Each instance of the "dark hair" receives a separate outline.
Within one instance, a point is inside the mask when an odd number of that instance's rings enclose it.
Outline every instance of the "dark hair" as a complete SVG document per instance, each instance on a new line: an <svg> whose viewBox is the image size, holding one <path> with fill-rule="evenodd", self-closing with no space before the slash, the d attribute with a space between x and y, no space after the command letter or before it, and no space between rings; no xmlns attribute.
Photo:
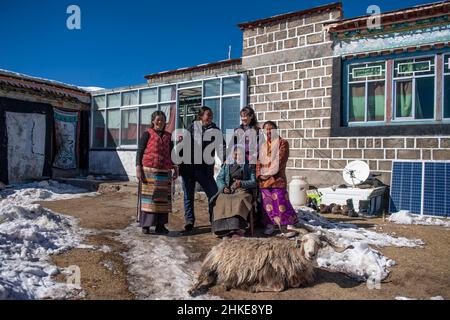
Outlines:
<svg viewBox="0 0 450 320"><path fill-rule="evenodd" d="M267 125L272 125L274 129L278 129L277 125L272 121L266 121L263 126L263 128Z"/></svg>
<svg viewBox="0 0 450 320"><path fill-rule="evenodd" d="M163 116L165 120L166 123L167 121L166 114L162 111L158 110L158 111L153 112L151 116L151 121L150 128L154 128L154 124L153 123L156 118L156 117L161 116ZM163 129L164 130L166 125L165 125Z"/></svg>
<svg viewBox="0 0 450 320"><path fill-rule="evenodd" d="M250 127L254 127L257 125L257 121L254 109L248 106L246 106L240 111L240 115L245 114L246 114L251 117L251 120L249 125Z"/></svg>
<svg viewBox="0 0 450 320"><path fill-rule="evenodd" d="M213 113L212 109L206 106L202 106L199 111L197 117L198 115L198 120L200 120L200 119L204 114L205 112L210 111L212 115Z"/></svg>

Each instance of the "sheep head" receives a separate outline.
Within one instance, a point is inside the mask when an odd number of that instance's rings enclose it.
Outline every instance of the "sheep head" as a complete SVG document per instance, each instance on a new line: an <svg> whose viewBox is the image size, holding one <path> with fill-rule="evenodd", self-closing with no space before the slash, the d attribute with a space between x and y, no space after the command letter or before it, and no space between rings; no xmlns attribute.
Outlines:
<svg viewBox="0 0 450 320"><path fill-rule="evenodd" d="M297 240L297 246L300 246L301 250L301 253L307 260L312 261L316 258L318 251L328 245L332 247L335 251L340 253L348 249L354 248L352 247L354 246L342 247L336 244L330 237L325 234L319 233L321 234L309 233L302 236L301 240Z"/></svg>
<svg viewBox="0 0 450 320"><path fill-rule="evenodd" d="M298 243L297 241L297 245L300 245L301 251L301 255L305 257L307 260L312 261L316 258L318 252L322 245L321 241L318 235L311 233L307 233L309 234L304 235Z"/></svg>

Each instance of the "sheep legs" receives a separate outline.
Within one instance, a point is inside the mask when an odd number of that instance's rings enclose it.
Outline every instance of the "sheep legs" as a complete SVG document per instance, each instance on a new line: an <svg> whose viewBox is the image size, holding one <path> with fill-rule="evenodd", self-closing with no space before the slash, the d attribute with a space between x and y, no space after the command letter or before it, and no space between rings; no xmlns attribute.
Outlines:
<svg viewBox="0 0 450 320"><path fill-rule="evenodd" d="M258 284L252 287L251 290L253 293L264 292L281 292L285 290L285 285L281 283L280 284L264 285Z"/></svg>

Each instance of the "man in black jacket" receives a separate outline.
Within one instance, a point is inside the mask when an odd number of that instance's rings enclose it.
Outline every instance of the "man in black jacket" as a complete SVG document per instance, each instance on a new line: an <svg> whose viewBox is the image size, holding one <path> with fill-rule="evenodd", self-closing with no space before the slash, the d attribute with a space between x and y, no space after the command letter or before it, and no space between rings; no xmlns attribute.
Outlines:
<svg viewBox="0 0 450 320"><path fill-rule="evenodd" d="M202 107L198 115L198 121L194 121L187 129L187 134L177 148L181 147L183 150L190 149L190 157L187 157L188 160L180 164L180 175L183 181L185 220L185 230L189 232L193 229L195 221L194 205L195 195L195 186L197 181L208 197L208 202L218 191L214 176L215 155L216 149L220 159L224 159L226 146L220 129L212 122L213 116L212 110L208 107ZM210 222L212 215L212 207L209 202L209 208ZM190 142L190 145L186 142Z"/></svg>

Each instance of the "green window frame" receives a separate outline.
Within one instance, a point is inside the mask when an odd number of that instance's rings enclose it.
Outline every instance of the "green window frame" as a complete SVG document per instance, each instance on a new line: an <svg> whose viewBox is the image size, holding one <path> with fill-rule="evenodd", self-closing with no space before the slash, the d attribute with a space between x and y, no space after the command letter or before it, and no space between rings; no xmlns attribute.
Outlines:
<svg viewBox="0 0 450 320"><path fill-rule="evenodd" d="M385 121L386 97L386 61L376 61L378 62L358 63L348 65L347 92L347 124L356 123L379 122Z"/></svg>

